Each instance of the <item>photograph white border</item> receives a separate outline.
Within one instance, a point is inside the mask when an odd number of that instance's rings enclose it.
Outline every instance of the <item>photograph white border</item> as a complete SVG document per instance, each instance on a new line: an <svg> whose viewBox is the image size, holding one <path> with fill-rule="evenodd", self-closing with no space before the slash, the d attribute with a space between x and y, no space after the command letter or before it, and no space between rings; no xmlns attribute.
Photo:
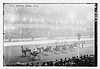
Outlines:
<svg viewBox="0 0 100 69"><path fill-rule="evenodd" d="M68 67L67 68L67 69L99 69L100 67L100 61L99 63L100 59L99 60L100 57L99 52L100 52L99 48L100 50L99 44L100 46L100 36L99 38L100 33L100 29L99 25L100 27L99 18L100 17L99 13L100 7L99 9L100 5L100 1L98 0L0 0L0 12L1 16L0 17L0 69L24 69L22 68L29 69L34 69L32 68L36 69L34 68L39 69L43 69L47 68L45 69L50 68L58 68L56 69L60 68L58 69L67 67L4 67L3 66L3 3L98 3L98 22L97 26L98 28L97 32L98 34L97 38L98 40L97 39L98 43L97 47L98 45L97 50L98 50L97 57L98 55L97 59L98 57L97 61L98 59L97 63L98 61L97 65L99 66L95 67Z"/></svg>

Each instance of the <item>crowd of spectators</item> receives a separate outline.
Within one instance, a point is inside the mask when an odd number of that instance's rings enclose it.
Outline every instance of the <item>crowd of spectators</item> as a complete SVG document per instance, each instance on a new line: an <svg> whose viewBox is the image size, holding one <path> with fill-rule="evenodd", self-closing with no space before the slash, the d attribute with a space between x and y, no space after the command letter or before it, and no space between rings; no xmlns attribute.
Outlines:
<svg viewBox="0 0 100 69"><path fill-rule="evenodd" d="M20 27L22 28L17 28L10 30L4 31L4 39L7 39L9 43L11 39L22 39L33 38L31 39L36 38L40 38L47 37L51 39L54 39L56 37L68 37L66 38L74 36L73 35L69 30L65 30L59 29L60 30L52 29L53 30L52 32L50 28L30 28L26 27L24 28ZM86 33L85 32L86 36L90 36ZM83 36L85 35L83 34L82 34ZM67 32L66 33L66 31L67 31Z"/></svg>
<svg viewBox="0 0 100 69"><path fill-rule="evenodd" d="M4 39L18 39L19 38L20 39L31 38L35 37L34 38L44 37L48 37L48 29L46 28L40 29L39 27L38 29L34 28L17 28L19 29L15 29L11 31L12 30L5 31L4 35Z"/></svg>
<svg viewBox="0 0 100 69"><path fill-rule="evenodd" d="M25 64L19 63L8 65L5 66L66 66L64 67L71 66L96 66L95 55L81 55L80 57L76 56L77 57L73 56L72 58L66 58L66 56L63 60L62 57L60 60L56 59L55 61L51 61L37 62L35 63L31 62L23 63Z"/></svg>

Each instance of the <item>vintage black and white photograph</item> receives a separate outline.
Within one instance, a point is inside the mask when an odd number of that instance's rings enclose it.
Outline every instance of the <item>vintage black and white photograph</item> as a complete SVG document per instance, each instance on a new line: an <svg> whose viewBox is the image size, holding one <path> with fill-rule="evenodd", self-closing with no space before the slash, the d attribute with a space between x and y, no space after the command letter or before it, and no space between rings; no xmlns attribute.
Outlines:
<svg viewBox="0 0 100 69"><path fill-rule="evenodd" d="M96 67L97 65L97 39L96 41L97 35L97 15L98 4L96 3L3 3L3 66L19 66L24 67L22 66L35 67L61 67L59 66L66 67Z"/></svg>

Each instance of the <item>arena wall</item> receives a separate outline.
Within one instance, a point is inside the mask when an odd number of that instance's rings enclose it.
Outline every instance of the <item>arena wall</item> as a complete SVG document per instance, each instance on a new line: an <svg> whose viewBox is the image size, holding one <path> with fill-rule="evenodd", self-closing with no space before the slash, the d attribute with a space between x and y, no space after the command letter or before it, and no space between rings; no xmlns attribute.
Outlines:
<svg viewBox="0 0 100 69"><path fill-rule="evenodd" d="M36 41L29 41L25 42L27 41L21 42L4 42L4 46L16 46L27 45L40 44L46 44L50 43L63 42L74 42L79 40L76 39L64 39L60 40L48 40ZM88 40L94 40L94 38L86 38L84 39L80 39L80 41L88 41L86 40L90 41Z"/></svg>

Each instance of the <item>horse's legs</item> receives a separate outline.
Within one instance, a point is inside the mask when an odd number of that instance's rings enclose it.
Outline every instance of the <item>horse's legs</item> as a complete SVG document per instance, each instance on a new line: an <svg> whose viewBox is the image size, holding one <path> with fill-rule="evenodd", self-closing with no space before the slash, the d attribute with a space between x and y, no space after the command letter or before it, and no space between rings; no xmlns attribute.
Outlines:
<svg viewBox="0 0 100 69"><path fill-rule="evenodd" d="M24 51L22 49L22 56L24 56Z"/></svg>
<svg viewBox="0 0 100 69"><path fill-rule="evenodd" d="M26 51L23 51L25 58L26 56Z"/></svg>
<svg viewBox="0 0 100 69"><path fill-rule="evenodd" d="M22 57L23 55L23 50L22 52Z"/></svg>
<svg viewBox="0 0 100 69"><path fill-rule="evenodd" d="M26 52L24 52L25 58L26 56Z"/></svg>
<svg viewBox="0 0 100 69"><path fill-rule="evenodd" d="M22 56L26 56L26 51L24 50L22 50Z"/></svg>

